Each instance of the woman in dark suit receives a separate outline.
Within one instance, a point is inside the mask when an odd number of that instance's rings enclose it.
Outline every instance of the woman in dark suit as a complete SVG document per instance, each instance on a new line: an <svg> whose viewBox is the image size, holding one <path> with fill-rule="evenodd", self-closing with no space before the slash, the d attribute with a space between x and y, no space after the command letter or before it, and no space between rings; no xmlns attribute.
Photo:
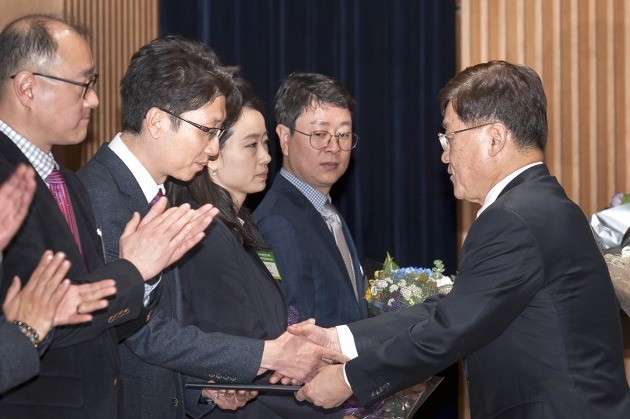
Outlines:
<svg viewBox="0 0 630 419"><path fill-rule="evenodd" d="M192 202L193 206L209 203L220 209L220 214L206 231L205 239L182 260L180 267L182 289L191 311L186 317L206 332L220 332L267 340L280 336L287 327L288 311L278 281L271 250L265 245L249 212L242 204L248 194L262 191L265 187L270 159L267 143L269 142L261 105L251 95L251 89L240 79L236 81L243 96L243 108L237 122L220 138L220 154L188 185L173 183L168 187L171 201L175 203ZM344 413L338 410L324 411L310 405L297 402L290 394L260 393L258 397L236 412L216 408L207 416L212 418L233 417L239 418L342 417ZM262 382L268 381L270 371L256 379ZM214 377L215 382L221 382L221 377Z"/></svg>

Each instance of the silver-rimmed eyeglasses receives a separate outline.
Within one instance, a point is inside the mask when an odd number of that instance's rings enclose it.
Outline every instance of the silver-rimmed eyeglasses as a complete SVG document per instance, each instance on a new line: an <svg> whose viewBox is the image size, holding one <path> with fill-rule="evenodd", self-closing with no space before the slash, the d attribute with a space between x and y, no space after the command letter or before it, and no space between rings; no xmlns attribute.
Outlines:
<svg viewBox="0 0 630 419"><path fill-rule="evenodd" d="M97 74L93 74L88 81L84 83L72 80L67 79L52 75L41 73L36 72L32 72L33 75L42 77L67 83L78 86L83 87L82 99L85 99L89 91L93 90L98 79L99 75ZM15 78L17 74L10 76L11 80Z"/></svg>
<svg viewBox="0 0 630 419"><path fill-rule="evenodd" d="M450 141L454 135L463 132L483 127L489 125L496 123L494 122L490 122L479 125L454 131L447 133L438 133L438 138L442 147L445 152L450 148Z"/></svg>
<svg viewBox="0 0 630 419"><path fill-rule="evenodd" d="M326 131L316 131L309 133L303 132L293 128L294 131L309 137L309 143L311 147L317 150L322 150L328 146L333 137L337 138L339 147L341 150L348 151L354 149L358 143L359 136L351 132L347 132L336 134L332 134Z"/></svg>
<svg viewBox="0 0 630 419"><path fill-rule="evenodd" d="M219 139L223 134L225 132L225 128L213 128L209 127L193 122L171 112L163 108L157 107L162 111L193 126L199 129L205 133L205 139L209 142L215 139Z"/></svg>

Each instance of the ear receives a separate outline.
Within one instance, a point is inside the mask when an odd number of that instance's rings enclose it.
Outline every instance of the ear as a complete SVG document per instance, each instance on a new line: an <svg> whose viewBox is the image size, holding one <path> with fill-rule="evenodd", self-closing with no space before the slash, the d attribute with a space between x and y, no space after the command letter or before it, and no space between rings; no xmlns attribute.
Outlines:
<svg viewBox="0 0 630 419"><path fill-rule="evenodd" d="M157 138L161 136L164 131L168 130L171 126L171 122L168 115L164 112L155 107L151 107L147 112L145 116L143 124L149 135L153 138Z"/></svg>
<svg viewBox="0 0 630 419"><path fill-rule="evenodd" d="M490 126L491 142L489 148L489 155L492 157L496 157L505 147L507 143L508 139L509 131L505 125L499 122L497 122Z"/></svg>
<svg viewBox="0 0 630 419"><path fill-rule="evenodd" d="M33 91L35 80L35 76L31 73L27 71L20 71L12 80L12 87L17 99L21 102L23 106L29 107L35 96Z"/></svg>
<svg viewBox="0 0 630 419"><path fill-rule="evenodd" d="M282 124L278 124L276 128L276 132L279 138L280 144L281 149L284 156L288 156L289 140L291 135L290 128Z"/></svg>

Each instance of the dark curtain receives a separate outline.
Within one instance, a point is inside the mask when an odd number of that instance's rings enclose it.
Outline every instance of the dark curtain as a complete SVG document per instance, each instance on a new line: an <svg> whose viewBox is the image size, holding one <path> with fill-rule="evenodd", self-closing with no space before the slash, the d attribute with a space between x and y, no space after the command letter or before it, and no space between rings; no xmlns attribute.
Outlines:
<svg viewBox="0 0 630 419"><path fill-rule="evenodd" d="M358 106L354 118L354 131L361 137L346 174L332 190L333 201L348 222L368 276L389 250L401 266L432 266L433 259L443 259L449 274L456 273L456 221L453 189L444 164L440 162L441 149L437 136L442 121L436 94L455 72L455 1L443 0L162 0L160 8L160 34L181 34L204 42L215 50L224 63L238 65L267 107L267 123L271 137L276 139L272 100L282 79L294 71L320 72L339 78L355 97ZM457 370L452 367L440 373L447 378L417 414L424 418L457 418ZM271 143L272 163L269 172L276 173L281 167L281 154L276 140ZM248 199L248 205L252 210L263 196L259 194Z"/></svg>
<svg viewBox="0 0 630 419"><path fill-rule="evenodd" d="M456 228L455 203L445 164L440 162L441 149L437 136L441 123L437 93L455 71L455 1L438 0L162 0L160 8L160 34L181 34L204 42L215 50L224 63L238 65L257 93L266 102L268 129L274 139L273 98L281 80L295 70L325 73L340 79L354 96L358 104L354 119L354 130L360 137L359 145L352 153L351 165L346 174L332 190L333 200L349 224L359 251L370 270L370 260L382 262L388 250L401 266L432 266L433 260L439 258L445 262L448 273L456 273ZM280 168L282 159L276 141L272 141L272 174ZM259 194L247 202L252 210L263 195Z"/></svg>

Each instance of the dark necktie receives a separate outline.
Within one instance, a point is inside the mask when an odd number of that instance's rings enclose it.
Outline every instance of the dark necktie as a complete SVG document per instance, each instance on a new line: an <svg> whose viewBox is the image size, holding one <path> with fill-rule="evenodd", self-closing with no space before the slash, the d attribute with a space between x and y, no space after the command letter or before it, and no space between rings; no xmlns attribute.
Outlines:
<svg viewBox="0 0 630 419"><path fill-rule="evenodd" d="M154 197L149 203L150 207L151 207L156 204L161 197L164 196L164 195L161 189L158 189L158 191L156 195Z"/></svg>
<svg viewBox="0 0 630 419"><path fill-rule="evenodd" d="M55 168L46 178L50 191L57 202L63 214L75 240L80 252L82 253L81 243L76 220L69 194L66 184L59 170Z"/></svg>
<svg viewBox="0 0 630 419"><path fill-rule="evenodd" d="M330 202L327 202L320 211L321 214L333 235L346 267L354 292L356 298L358 296L356 280L348 246L344 235L340 217L335 208Z"/></svg>

